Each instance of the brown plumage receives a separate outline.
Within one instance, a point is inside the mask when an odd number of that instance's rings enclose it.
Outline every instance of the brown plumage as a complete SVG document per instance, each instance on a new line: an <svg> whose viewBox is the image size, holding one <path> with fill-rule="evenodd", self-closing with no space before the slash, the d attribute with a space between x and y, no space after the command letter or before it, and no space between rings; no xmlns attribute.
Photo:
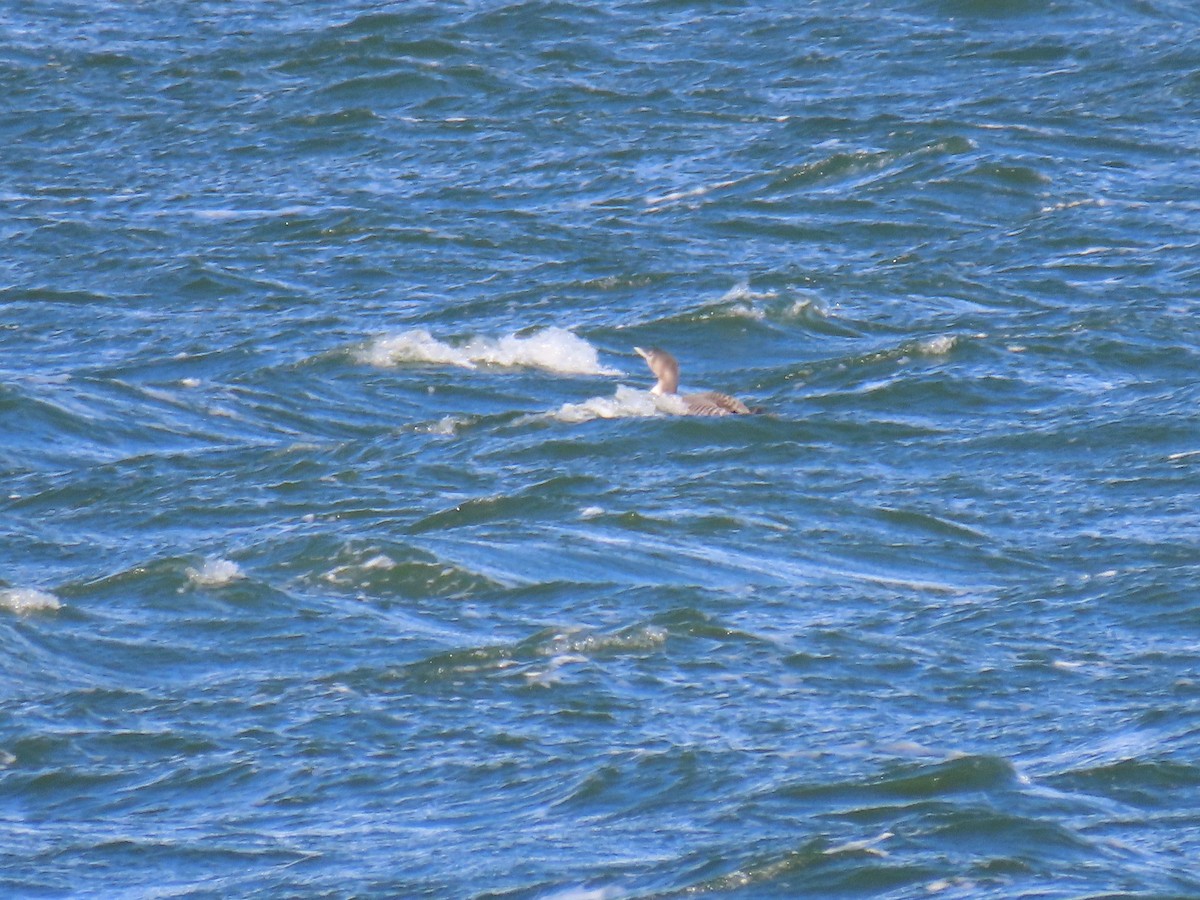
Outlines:
<svg viewBox="0 0 1200 900"><path fill-rule="evenodd" d="M676 395L685 404L688 414L720 416L735 414L748 414L752 412L742 401L726 394L715 392L705 392L681 395L677 394L679 375L679 366L675 358L668 352L657 348L645 349L636 346L634 349L646 362L651 371L659 379L650 392L659 395Z"/></svg>

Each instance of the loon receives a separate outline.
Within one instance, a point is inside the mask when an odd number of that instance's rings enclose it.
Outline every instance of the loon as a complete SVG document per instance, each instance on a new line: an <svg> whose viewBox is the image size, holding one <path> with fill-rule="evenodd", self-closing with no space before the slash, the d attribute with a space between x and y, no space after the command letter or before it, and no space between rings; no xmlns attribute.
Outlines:
<svg viewBox="0 0 1200 900"><path fill-rule="evenodd" d="M707 392L678 395L679 365L675 358L667 351L656 348L646 349L634 347L635 351L645 360L650 370L659 379L650 392L657 395L675 395L685 404L688 414L720 416L735 414L749 414L755 411L746 406L742 401L726 394L715 392Z"/></svg>

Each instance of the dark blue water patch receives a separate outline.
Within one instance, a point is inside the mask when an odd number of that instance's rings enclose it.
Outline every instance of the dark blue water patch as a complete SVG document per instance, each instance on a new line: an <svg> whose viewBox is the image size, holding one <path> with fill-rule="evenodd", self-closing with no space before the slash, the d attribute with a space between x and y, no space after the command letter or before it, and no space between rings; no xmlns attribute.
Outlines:
<svg viewBox="0 0 1200 900"><path fill-rule="evenodd" d="M1075 791L1111 797L1121 802L1144 808L1162 807L1166 797L1194 791L1198 784L1194 767L1174 761L1146 762L1126 760L1112 764L1066 774L1055 779L1055 783Z"/></svg>

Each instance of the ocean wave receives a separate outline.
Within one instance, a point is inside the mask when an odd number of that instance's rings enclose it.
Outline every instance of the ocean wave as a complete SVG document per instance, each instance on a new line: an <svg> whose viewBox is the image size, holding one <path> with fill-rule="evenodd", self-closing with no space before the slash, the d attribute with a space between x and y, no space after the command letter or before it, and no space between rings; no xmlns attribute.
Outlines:
<svg viewBox="0 0 1200 900"><path fill-rule="evenodd" d="M588 664L599 658L632 654L647 654L657 651L665 644L669 636L666 629L652 625L636 625L617 632L598 632L582 627L569 628L537 640L530 649L545 660L544 664L530 663L519 672L528 683L548 687L564 680L564 667L571 665Z"/></svg>
<svg viewBox="0 0 1200 900"><path fill-rule="evenodd" d="M589 658L599 655L609 655L629 652L658 650L668 639L668 632L665 628L652 624L637 624L612 632L604 632L581 626L567 627L547 635L537 645L539 653L544 657L553 658L566 654L582 655Z"/></svg>
<svg viewBox="0 0 1200 900"><path fill-rule="evenodd" d="M903 366L919 359L939 359L948 357L972 341L987 339L987 334L953 334L947 333L924 338L912 339L882 347L867 352L835 358L818 364L817 368L835 368L839 370L852 370L886 365Z"/></svg>
<svg viewBox="0 0 1200 900"><path fill-rule="evenodd" d="M675 311L665 316L647 320L638 324L651 324L658 328L701 323L755 323L767 326L788 326L799 325L818 332L851 337L858 336L862 330L860 325L839 315L821 298L809 291L792 288L780 289L760 289L752 286L748 280L741 280L723 293L698 305Z"/></svg>
<svg viewBox="0 0 1200 900"><path fill-rule="evenodd" d="M761 321L767 319L767 311L763 308L762 301L774 300L778 295L776 291L754 291L747 280L743 280L733 286L713 304L704 308L703 313L710 315L716 313L735 318L746 318Z"/></svg>
<svg viewBox="0 0 1200 900"><path fill-rule="evenodd" d="M483 336L473 337L456 346L439 340L422 328L376 338L354 354L359 361L379 367L388 367L406 363L428 363L473 369L479 364L519 368L532 368L573 375L615 375L620 373L601 365L596 347L566 329L551 327L527 335L511 334L499 338Z"/></svg>
<svg viewBox="0 0 1200 900"><path fill-rule="evenodd" d="M754 290L748 281L741 281L736 284L714 303L702 308L700 318L737 318L784 323L802 321L821 323L832 314L820 299L813 295L785 296L774 290Z"/></svg>
<svg viewBox="0 0 1200 900"><path fill-rule="evenodd" d="M467 645L436 653L425 659L408 664L396 671L397 675L414 679L425 684L452 683L465 678L490 678L497 677L520 680L524 684L548 687L569 679L572 666L598 664L628 656L640 657L660 652L670 637L668 629L649 623L638 623L613 631L602 631L583 626L573 626L561 629L548 629L515 642L480 645Z"/></svg>

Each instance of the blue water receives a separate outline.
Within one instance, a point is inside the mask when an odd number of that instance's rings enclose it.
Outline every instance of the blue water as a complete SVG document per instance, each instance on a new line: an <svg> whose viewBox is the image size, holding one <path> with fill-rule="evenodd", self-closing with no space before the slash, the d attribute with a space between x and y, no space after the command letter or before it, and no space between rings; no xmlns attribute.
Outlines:
<svg viewBox="0 0 1200 900"><path fill-rule="evenodd" d="M1186 1L687 3L680 0L144 4L42 0L0 5L0 883L5 896L670 898L679 897L1200 898L1200 125L1200 13ZM647 392L654 380L632 347L658 345L678 356L688 389L722 389L765 411L755 416L691 417Z"/></svg>

